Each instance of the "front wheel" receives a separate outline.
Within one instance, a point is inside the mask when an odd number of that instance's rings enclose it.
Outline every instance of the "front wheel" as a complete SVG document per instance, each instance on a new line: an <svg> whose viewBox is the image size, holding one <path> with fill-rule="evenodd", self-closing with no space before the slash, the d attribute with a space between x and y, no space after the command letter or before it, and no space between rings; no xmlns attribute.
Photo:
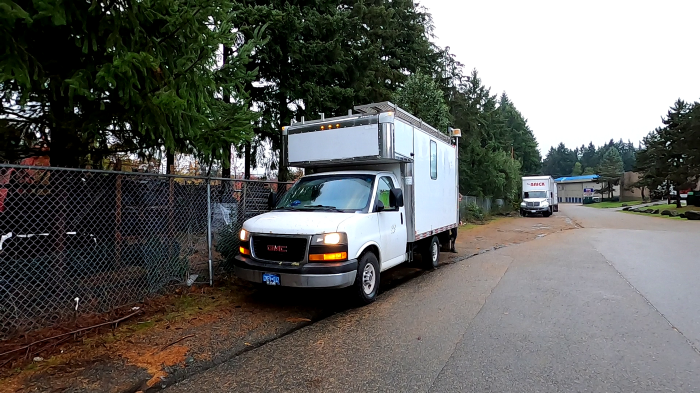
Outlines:
<svg viewBox="0 0 700 393"><path fill-rule="evenodd" d="M421 253L421 257L423 262L424 268L427 270L431 270L437 268L439 261L440 246L439 241L437 236L434 236L430 241L424 248Z"/></svg>
<svg viewBox="0 0 700 393"><path fill-rule="evenodd" d="M354 297L360 305L366 305L375 301L378 293L380 278L380 272L377 258L372 252L366 252L360 259L358 266L358 270L353 287Z"/></svg>

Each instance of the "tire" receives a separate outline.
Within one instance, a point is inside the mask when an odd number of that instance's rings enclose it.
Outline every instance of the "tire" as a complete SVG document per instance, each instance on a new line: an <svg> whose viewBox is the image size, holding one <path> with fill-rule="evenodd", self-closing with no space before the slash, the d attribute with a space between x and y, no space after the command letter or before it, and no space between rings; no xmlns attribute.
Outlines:
<svg viewBox="0 0 700 393"><path fill-rule="evenodd" d="M376 255L371 252L366 252L360 259L358 265L358 270L355 281L352 288L353 295L357 303L361 306L369 304L375 301L378 293L380 281L380 273L379 264Z"/></svg>
<svg viewBox="0 0 700 393"><path fill-rule="evenodd" d="M423 264L423 268L426 270L432 270L438 267L439 261L440 246L438 236L434 236L430 241L426 243L421 253L421 256Z"/></svg>
<svg viewBox="0 0 700 393"><path fill-rule="evenodd" d="M522 209L520 209L520 215L523 217L527 216L526 215L525 211Z"/></svg>
<svg viewBox="0 0 700 393"><path fill-rule="evenodd" d="M545 217L549 217L553 214L552 212L552 208L550 207L548 211L544 212L543 215Z"/></svg>

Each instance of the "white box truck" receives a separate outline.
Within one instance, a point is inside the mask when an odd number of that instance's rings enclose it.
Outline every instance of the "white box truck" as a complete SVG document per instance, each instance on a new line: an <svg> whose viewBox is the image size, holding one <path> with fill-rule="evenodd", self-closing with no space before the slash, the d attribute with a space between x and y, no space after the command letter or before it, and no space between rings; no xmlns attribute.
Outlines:
<svg viewBox="0 0 700 393"><path fill-rule="evenodd" d="M454 251L458 222L457 145L459 130L451 130L452 136L445 135L389 102L354 107L356 114L312 121L297 122L285 128L287 144L287 159L290 166L305 168L306 174L282 195L271 194L272 211L246 220L240 234L240 252L235 261L235 274L240 278L257 283L296 287L350 287L361 303L373 302L377 294L381 272L405 262L421 262L428 270L437 266L440 249Z"/></svg>
<svg viewBox="0 0 700 393"><path fill-rule="evenodd" d="M558 196L556 183L551 176L532 176L522 178L522 185L523 197L520 206L520 211L521 215L525 216L529 214L541 213L544 217L548 217L558 210Z"/></svg>

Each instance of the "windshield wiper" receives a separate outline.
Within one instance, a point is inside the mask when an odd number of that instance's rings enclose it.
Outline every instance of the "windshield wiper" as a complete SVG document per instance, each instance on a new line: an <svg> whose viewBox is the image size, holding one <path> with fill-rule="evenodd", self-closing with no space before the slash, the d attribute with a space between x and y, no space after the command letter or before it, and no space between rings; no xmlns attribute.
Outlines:
<svg viewBox="0 0 700 393"><path fill-rule="evenodd" d="M318 210L328 210L340 212L343 212L343 210L339 209L338 208L334 206L316 205L308 205L303 207L305 208L303 209Z"/></svg>

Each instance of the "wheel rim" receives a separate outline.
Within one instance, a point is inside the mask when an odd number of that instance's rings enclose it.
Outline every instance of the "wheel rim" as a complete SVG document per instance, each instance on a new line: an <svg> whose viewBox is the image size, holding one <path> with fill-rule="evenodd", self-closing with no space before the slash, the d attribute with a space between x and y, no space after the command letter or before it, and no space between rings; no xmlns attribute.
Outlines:
<svg viewBox="0 0 700 393"><path fill-rule="evenodd" d="M435 241L434 243L433 241L431 249L432 259L433 264L436 264L438 257L439 250L438 249L438 245Z"/></svg>
<svg viewBox="0 0 700 393"><path fill-rule="evenodd" d="M362 282L363 286L363 290L366 295L368 295L372 293L374 289L376 280L376 274L374 266L370 263L367 263L364 268Z"/></svg>

